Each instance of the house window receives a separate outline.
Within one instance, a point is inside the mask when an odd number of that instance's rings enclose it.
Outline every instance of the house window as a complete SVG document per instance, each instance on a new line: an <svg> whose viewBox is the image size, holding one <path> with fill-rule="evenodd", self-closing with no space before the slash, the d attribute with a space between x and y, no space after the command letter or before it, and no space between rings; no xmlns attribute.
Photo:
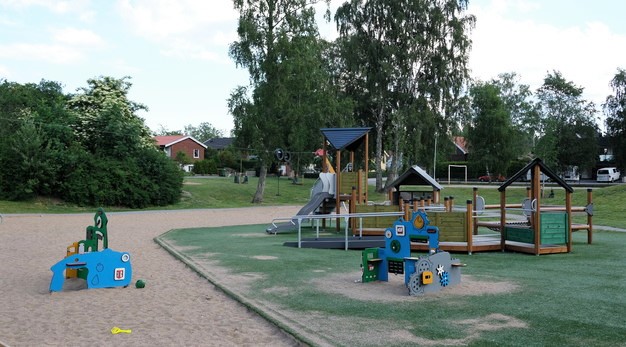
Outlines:
<svg viewBox="0 0 626 347"><path fill-rule="evenodd" d="M199 158L200 156L200 150L198 149L194 149L193 152L193 158Z"/></svg>

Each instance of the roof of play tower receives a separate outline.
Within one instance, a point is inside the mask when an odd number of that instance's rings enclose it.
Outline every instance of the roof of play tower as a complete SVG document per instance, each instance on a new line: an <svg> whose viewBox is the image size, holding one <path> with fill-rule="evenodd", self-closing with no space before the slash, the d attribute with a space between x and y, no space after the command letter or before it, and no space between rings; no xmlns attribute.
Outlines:
<svg viewBox="0 0 626 347"><path fill-rule="evenodd" d="M363 127L359 128L324 128L320 129L325 138L329 142L331 146L338 150L348 149L352 151L360 147L364 140L365 136L371 129L371 127Z"/></svg>
<svg viewBox="0 0 626 347"><path fill-rule="evenodd" d="M394 187L398 190L400 190L399 187L403 185L429 185L439 191L444 188L424 170L420 167L416 165L413 165L389 185Z"/></svg>
<svg viewBox="0 0 626 347"><path fill-rule="evenodd" d="M498 189L500 191L504 190L514 182L517 181L523 177L525 177L526 173L536 166L539 166L540 172L545 175L559 186L565 189L571 193L573 193L573 188L558 175L553 171L539 158L535 158L520 170L501 185Z"/></svg>

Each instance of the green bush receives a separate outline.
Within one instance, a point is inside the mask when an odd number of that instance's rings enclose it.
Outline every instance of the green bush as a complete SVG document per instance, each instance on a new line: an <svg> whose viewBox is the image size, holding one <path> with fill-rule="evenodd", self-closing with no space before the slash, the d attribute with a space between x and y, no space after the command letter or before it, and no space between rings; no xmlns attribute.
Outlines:
<svg viewBox="0 0 626 347"><path fill-rule="evenodd" d="M142 208L153 205L162 206L174 203L179 200L181 191L183 174L174 161L170 160L156 150L146 149L142 156L122 159L114 159L91 156L83 156L72 171L67 177L62 194L64 200L83 206L124 206L134 208Z"/></svg>
<svg viewBox="0 0 626 347"><path fill-rule="evenodd" d="M73 95L63 95L61 86L53 82L21 85L0 80L0 174L0 199L26 200L41 196L54 197L83 206L113 206L139 208L172 204L179 201L182 188L182 173L177 164L168 158L154 146L151 135L143 120L132 112L142 109L143 105L126 100L126 94L130 85L125 79L117 80L106 77L88 81L90 86Z"/></svg>
<svg viewBox="0 0 626 347"><path fill-rule="evenodd" d="M213 159L207 159L199 161L198 161L194 163L194 166L192 171L194 174L201 175L217 174L217 165Z"/></svg>

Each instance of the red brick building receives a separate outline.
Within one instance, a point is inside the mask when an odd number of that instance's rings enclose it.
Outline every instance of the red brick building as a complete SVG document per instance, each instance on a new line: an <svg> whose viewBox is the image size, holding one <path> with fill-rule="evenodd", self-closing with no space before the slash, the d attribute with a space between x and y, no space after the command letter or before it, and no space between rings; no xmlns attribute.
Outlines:
<svg viewBox="0 0 626 347"><path fill-rule="evenodd" d="M156 136L155 140L158 147L165 152L168 157L175 159L178 152L184 152L193 162L204 159L204 153L207 146L191 136L181 135L175 135L173 136ZM193 164L184 166L184 171L191 171Z"/></svg>

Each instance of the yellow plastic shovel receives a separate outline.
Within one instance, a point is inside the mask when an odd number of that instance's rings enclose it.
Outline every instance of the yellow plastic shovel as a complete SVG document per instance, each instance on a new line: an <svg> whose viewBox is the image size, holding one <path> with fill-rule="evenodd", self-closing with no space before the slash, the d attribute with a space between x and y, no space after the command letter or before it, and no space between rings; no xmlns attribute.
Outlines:
<svg viewBox="0 0 626 347"><path fill-rule="evenodd" d="M114 334L125 333L129 334L133 331L130 329L121 329L118 327L114 327L111 329L111 333Z"/></svg>

